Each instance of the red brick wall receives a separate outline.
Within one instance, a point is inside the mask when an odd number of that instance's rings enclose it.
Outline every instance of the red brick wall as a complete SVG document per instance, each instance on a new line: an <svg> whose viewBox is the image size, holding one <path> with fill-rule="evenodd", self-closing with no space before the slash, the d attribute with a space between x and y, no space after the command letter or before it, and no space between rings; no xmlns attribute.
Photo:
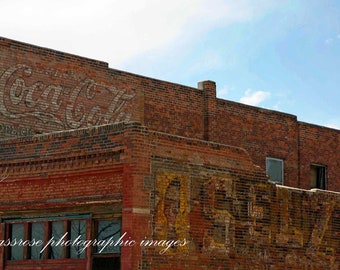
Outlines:
<svg viewBox="0 0 340 270"><path fill-rule="evenodd" d="M116 195L120 198L123 188L123 167L121 162L125 149L122 135L114 131L120 129L120 125L114 125L109 127L95 128L37 136L32 138L24 138L16 140L10 140L0 141L0 171L3 176L0 192L0 211L8 212L28 207L40 209L43 205L51 207L59 202L69 205L77 201L84 202L91 200L97 201L99 197L103 197ZM106 130L111 130L112 134L108 135Z"/></svg>
<svg viewBox="0 0 340 270"><path fill-rule="evenodd" d="M203 139L204 120L202 115L203 111L203 102L204 104L203 92L196 89L175 84L151 79L144 79L142 83L144 96L144 124L151 129L172 134L177 134L185 137Z"/></svg>
<svg viewBox="0 0 340 270"><path fill-rule="evenodd" d="M218 100L216 118L218 125L212 136L215 140L227 144L234 145L245 148L250 154L255 163L265 169L266 167L266 157L280 158L284 160L284 184L289 186L298 187L298 133L296 117L291 115L250 106L228 101Z"/></svg>
<svg viewBox="0 0 340 270"><path fill-rule="evenodd" d="M124 229L138 242L147 239L171 240L175 235L168 233L168 227L175 224L167 224L160 216L163 210L158 206L166 188L162 188L162 183L167 186L167 181L157 180L165 174L175 175L182 179L183 187L187 192L181 190L181 210L185 212L183 218L177 221L177 235L182 241L184 237L190 237L189 214L189 208L194 206L189 204L190 189L189 176L192 184L198 187L204 179L215 174L222 175L228 170L228 174L251 177L253 181L266 182L263 172L254 166L247 153L242 149L235 147L230 147L198 140L188 139L167 134L149 131L143 127L135 126L132 131L126 130L125 135L129 142L129 147L126 152L129 158L129 175L125 182L128 186L123 195L123 219ZM171 261L174 255L188 258L187 265L188 269L194 269L199 264L191 262L192 258L200 255L193 246L191 256L188 256L188 246L164 256L158 256L159 249L143 248L137 246L132 249L126 247L122 252L122 262L123 269L161 269L165 267L161 262L165 260ZM199 220L193 222L192 226L199 229L201 225ZM173 263L167 265L166 269L175 269ZM202 260L198 263L208 266L207 261ZM180 260L175 263L186 263ZM204 167L211 168L203 171ZM194 184L195 180L200 181ZM198 196L195 200L199 200Z"/></svg>
<svg viewBox="0 0 340 270"><path fill-rule="evenodd" d="M0 40L0 137L7 137L72 129L116 122L141 120L141 109L140 92L136 89L132 79L128 74L110 70L106 63L79 57L1 38Z"/></svg>
<svg viewBox="0 0 340 270"><path fill-rule="evenodd" d="M133 129L137 134L129 133L129 149L133 152L132 166L134 205L128 218L132 220L130 232L133 238L159 240L172 239L189 240L188 244L172 248L163 254L161 247L134 247L130 252L130 263L126 269L220 269L271 269L338 269L340 265L339 233L340 225L340 214L339 193L320 191L315 192L275 186L267 181L263 171L254 165L245 151L240 148L153 132L142 127Z"/></svg>
<svg viewBox="0 0 340 270"><path fill-rule="evenodd" d="M145 239L154 240L187 240L186 244L172 248L161 254L162 247L123 247L121 258L122 269L238 269L338 269L340 265L340 214L339 193L320 191L316 192L278 187L268 182L263 170L254 164L246 151L241 148L151 131L137 123L112 125L39 136L31 139L21 139L1 142L1 168L8 166L9 177L1 183L1 216L22 213L26 215L33 211L41 213L48 207L59 214L66 210L98 212L111 210L122 211L122 232L127 232L127 237L139 242ZM29 204L28 201L40 195L40 204ZM9 199L4 191L14 185ZM46 265L41 269L53 269L53 261L50 266ZM12 263L14 269L20 267L20 263ZM83 269L77 264L73 269ZM89 206L89 200L96 204ZM22 197L26 190L31 191ZM34 188L34 183L41 184ZM27 264L28 269L35 269Z"/></svg>
<svg viewBox="0 0 340 270"><path fill-rule="evenodd" d="M176 86L176 85L164 87L161 81L158 88L145 89L145 124L152 129L182 136L201 139L241 147L247 150L254 162L262 168L266 168L266 157L284 159L284 185L309 189L309 167L311 163L317 163L327 166L328 172L328 190L339 191L340 185L340 180L339 162L340 158L339 143L339 130L298 122L296 116L289 114L246 105L226 100L216 99L216 91L214 82L206 81L199 84L199 89L185 88ZM316 134L313 139L306 140L305 134ZM192 112L192 108L196 108L196 112ZM194 127L190 133L190 126ZM170 121L169 115L173 116Z"/></svg>
<svg viewBox="0 0 340 270"><path fill-rule="evenodd" d="M327 166L327 189L336 191L340 190L340 139L340 131L323 127L313 125L305 123L299 122L299 157L300 183L301 188L308 189L310 188L310 167L311 163Z"/></svg>
<svg viewBox="0 0 340 270"><path fill-rule="evenodd" d="M0 212L1 226L3 226L2 219L15 218L28 218L33 219L37 217L64 216L82 214L86 213L96 217L110 214L121 218L122 212L122 198L125 177L123 163L126 147L122 130L122 125L116 125L96 127L36 136L32 138L27 138L4 140L0 141L0 170L3 176L0 182ZM33 261L28 260L20 261L8 261L1 259L1 263L5 262L5 266L0 264L0 269L44 269L49 270L62 268L83 270L90 269L91 256L88 256L88 260L82 259L49 260ZM0 245L0 256L1 258L5 248ZM4 234L0 232L1 240L5 239ZM91 228L91 223L86 227Z"/></svg>
<svg viewBox="0 0 340 270"><path fill-rule="evenodd" d="M0 183L0 212L3 217L50 211L54 213L89 211L93 213L111 211L122 214L122 231L137 242L146 239L163 240L186 239L188 244L170 249L164 254L160 254L160 247L122 247L121 264L123 269L223 269L339 269L340 263L340 209L338 193L283 188L270 184L265 176L265 158L269 156L284 159L285 185L309 189L309 172L311 162L327 166L328 189L338 191L340 187L339 157L339 131L300 122L292 115L258 108L216 98L215 82L207 81L199 84L199 90L110 69L103 63L0 38L0 138L25 137L0 141L0 173L6 176ZM131 121L129 123L95 127L92 125L113 123L118 121ZM31 137L35 133L53 132L60 132ZM15 262L11 269L22 269ZM53 263L43 269L53 269ZM84 269L77 264L74 269Z"/></svg>
<svg viewBox="0 0 340 270"><path fill-rule="evenodd" d="M264 169L266 156L284 159L284 184L293 187L308 188L305 169L308 163L315 162L316 158L310 159L309 152L319 157L326 156L320 161L328 167L329 179L328 190L339 190L340 174L336 161L340 159L338 148L334 147L339 145L339 131L298 123L296 116L241 104L216 98L216 86L214 82L206 81L200 83L198 89L161 81L111 69L105 63L34 46L1 38L0 43L0 137L27 136L35 133L48 132L122 121L139 121L150 129L191 138L202 139L241 147L247 150L255 163ZM318 148L313 144L305 143L303 136L304 131L299 132L299 127L321 134L325 131L324 139L318 141ZM299 172L300 164L305 167ZM299 142L299 134L303 135Z"/></svg>

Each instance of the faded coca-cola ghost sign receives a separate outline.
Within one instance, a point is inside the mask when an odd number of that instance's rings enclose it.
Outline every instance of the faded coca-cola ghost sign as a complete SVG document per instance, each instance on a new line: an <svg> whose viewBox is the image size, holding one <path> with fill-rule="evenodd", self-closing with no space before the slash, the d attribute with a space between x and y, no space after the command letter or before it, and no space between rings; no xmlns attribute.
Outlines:
<svg viewBox="0 0 340 270"><path fill-rule="evenodd" d="M72 87L60 84L49 84L41 80L41 73L36 81L32 67L23 64L19 64L6 69L0 76L0 116L2 115L8 119L18 119L33 118L57 129L71 129L88 126L104 124L123 121L130 121L132 112L126 109L127 104L133 100L136 95L135 93L128 93L126 90L100 84L89 78L78 81Z"/></svg>

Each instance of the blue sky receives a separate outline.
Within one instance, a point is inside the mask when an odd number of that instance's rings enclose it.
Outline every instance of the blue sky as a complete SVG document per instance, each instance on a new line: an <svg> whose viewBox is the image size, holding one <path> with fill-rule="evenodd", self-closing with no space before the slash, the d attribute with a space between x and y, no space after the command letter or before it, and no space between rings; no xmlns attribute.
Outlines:
<svg viewBox="0 0 340 270"><path fill-rule="evenodd" d="M297 115L298 120L340 129L340 0L237 0L173 0L169 1L151 0L99 0L95 1L83 0L0 0L0 36L108 62L110 67L159 79L195 87L200 80L212 80L216 82L218 97L270 109L277 110Z"/></svg>

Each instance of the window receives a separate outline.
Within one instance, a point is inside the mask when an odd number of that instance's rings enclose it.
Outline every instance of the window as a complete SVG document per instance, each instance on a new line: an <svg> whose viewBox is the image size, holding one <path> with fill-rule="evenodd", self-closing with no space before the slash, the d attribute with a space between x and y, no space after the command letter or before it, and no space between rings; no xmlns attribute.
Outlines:
<svg viewBox="0 0 340 270"><path fill-rule="evenodd" d="M115 242L120 238L121 233L120 229L120 225L121 224L116 221L108 220L100 220L96 221L96 235L98 236L95 238L99 241L104 240L102 241L106 241L110 239ZM120 245L108 245L107 247L103 248L99 246L98 246L96 251L102 253L120 253Z"/></svg>
<svg viewBox="0 0 340 270"><path fill-rule="evenodd" d="M80 216L67 219L58 217L45 219L39 218L35 219L21 219L5 220L6 226L6 234L11 244L6 246L6 260L28 260L57 259L72 258L74 259L85 258L85 252L79 252L82 247L75 245L65 245L66 241L79 239L84 240L86 239L86 221L83 216ZM57 244L52 244L52 240Z"/></svg>
<svg viewBox="0 0 340 270"><path fill-rule="evenodd" d="M120 269L120 245L108 245L106 248L99 246L95 247L95 253L93 257L92 266L92 270ZM114 220L99 219L94 221L94 228L95 238L99 241L111 241L117 243L121 236L121 225L120 221Z"/></svg>
<svg viewBox="0 0 340 270"><path fill-rule="evenodd" d="M278 184L280 184L282 185L284 181L283 176L283 160L281 159L268 157L267 159L266 157L266 172L270 179L272 181Z"/></svg>
<svg viewBox="0 0 340 270"><path fill-rule="evenodd" d="M5 219L6 240L5 243L5 259L12 261L31 260L33 264L37 263L32 260L85 259L88 251L91 251L91 257L93 270L120 269L121 237L121 221L110 215L103 217L92 218L90 215L85 214L83 215L56 217L22 218L12 219Z"/></svg>
<svg viewBox="0 0 340 270"><path fill-rule="evenodd" d="M326 189L326 167L321 165L312 164L310 168L310 187L311 189L315 188L320 189Z"/></svg>

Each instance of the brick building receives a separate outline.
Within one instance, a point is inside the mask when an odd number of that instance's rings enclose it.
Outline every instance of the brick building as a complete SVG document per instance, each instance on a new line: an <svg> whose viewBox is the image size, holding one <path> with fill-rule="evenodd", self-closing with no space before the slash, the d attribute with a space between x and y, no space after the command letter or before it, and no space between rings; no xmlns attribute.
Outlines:
<svg viewBox="0 0 340 270"><path fill-rule="evenodd" d="M112 69L105 63L7 39L0 37L0 176L0 269L270 269L340 269L340 131L297 121L296 116L241 104L216 98L216 87L213 81L203 81L193 88L149 78Z"/></svg>

